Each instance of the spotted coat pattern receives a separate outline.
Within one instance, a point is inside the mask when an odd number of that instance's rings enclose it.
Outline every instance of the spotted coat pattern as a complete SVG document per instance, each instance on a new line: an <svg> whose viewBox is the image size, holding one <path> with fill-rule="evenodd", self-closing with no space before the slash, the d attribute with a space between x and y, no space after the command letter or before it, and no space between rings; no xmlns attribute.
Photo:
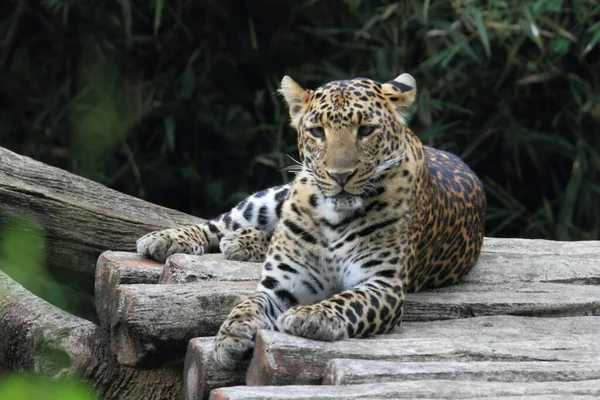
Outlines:
<svg viewBox="0 0 600 400"><path fill-rule="evenodd" d="M302 159L301 170L291 184L258 192L218 218L197 226L153 232L137 240L138 251L161 261L171 254L180 252L198 254L216 250L219 245L229 259L263 260L262 278L255 293L235 307L221 327L215 342L215 358L224 367L233 367L252 349L255 334L260 329L276 329L300 336L322 340L335 340L386 333L401 322L405 293L452 284L460 280L476 262L481 248L486 203L482 185L473 172L456 155L424 146L404 123L405 112L415 99L416 85L411 75L404 74L393 81L382 83L363 78L330 82L313 91L303 89L288 77L284 78L281 91L289 105L292 124L298 132L298 145Z"/></svg>

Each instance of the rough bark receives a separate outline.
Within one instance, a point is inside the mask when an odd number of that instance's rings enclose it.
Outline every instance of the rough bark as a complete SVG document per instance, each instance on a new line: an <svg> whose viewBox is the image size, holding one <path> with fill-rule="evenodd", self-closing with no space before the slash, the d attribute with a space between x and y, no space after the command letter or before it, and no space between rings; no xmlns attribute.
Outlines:
<svg viewBox="0 0 600 400"><path fill-rule="evenodd" d="M320 384L328 361L334 358L341 358L414 362L449 361L562 361L597 362L600 356L600 350L595 341L596 335L560 335L555 333L542 336L537 335L506 339L479 337L473 332L469 338L458 339L424 338L403 338L380 336L370 339L354 339L337 342L323 342L310 340L272 331L260 331L257 336L253 357L247 374L247 385L258 385Z"/></svg>
<svg viewBox="0 0 600 400"><path fill-rule="evenodd" d="M600 377L600 363L558 362L539 361L535 362L496 362L484 361L468 362L464 361L436 362L402 362L354 359L332 359L327 363L324 374L323 385L341 385L386 382L395 382L409 380L457 380L480 381L519 382L571 381L592 380Z"/></svg>
<svg viewBox="0 0 600 400"><path fill-rule="evenodd" d="M234 305L253 292L256 286L256 282L231 282L209 281L182 285L151 285L139 284L118 286L115 291L114 312L111 318L111 347L121 363L126 365L147 368L159 366L166 362L171 362L184 356L188 341L194 337L214 335Z"/></svg>
<svg viewBox="0 0 600 400"><path fill-rule="evenodd" d="M95 324L62 311L30 293L2 272L0 272L0 351L0 370L15 371L33 371L49 378L72 376L89 382L103 398L119 400L124 399L172 400L181 399L182 389L181 365L161 369L146 371L132 369L120 365L110 353L110 340L108 332Z"/></svg>
<svg viewBox="0 0 600 400"><path fill-rule="evenodd" d="M165 264L163 272L158 283L164 284L185 283L189 283L214 280L217 281L249 281L253 280L257 281L260 277L261 265L257 263L239 262L226 260L222 254L208 254L200 256L196 256L181 254L176 254L168 258Z"/></svg>
<svg viewBox="0 0 600 400"><path fill-rule="evenodd" d="M150 284L157 283L163 269L163 264L148 259L136 253L107 251L98 258L95 279L95 298L96 312L101 326L107 329L110 329L110 316L113 314L115 294L116 287L121 284Z"/></svg>
<svg viewBox="0 0 600 400"><path fill-rule="evenodd" d="M226 370L217 365L213 357L214 337L194 338L189 342L185 358L183 374L184 400L200 400L208 398L211 390L222 387L241 385L245 384L245 376L249 361L245 362L233 370Z"/></svg>
<svg viewBox="0 0 600 400"><path fill-rule="evenodd" d="M298 400L305 399L317 400L372 399L412 399L419 398L436 399L501 398L505 400L506 396L514 396L520 398L534 396L545 399L555 396L560 399L571 398L582 398L578 396L600 396L600 380L595 380L571 382L529 382L508 384L500 382L483 382L436 380L424 380L387 383L335 386L288 386L283 391L281 387L245 387L241 386L214 390L211 394L210 400Z"/></svg>
<svg viewBox="0 0 600 400"><path fill-rule="evenodd" d="M45 240L46 265L57 280L91 294L94 288L93 278L97 258L105 249L134 251L136 238L150 231L170 227L200 223L201 219L172 210L117 192L99 184L17 154L0 147L0 225L13 216L31 215L42 226Z"/></svg>

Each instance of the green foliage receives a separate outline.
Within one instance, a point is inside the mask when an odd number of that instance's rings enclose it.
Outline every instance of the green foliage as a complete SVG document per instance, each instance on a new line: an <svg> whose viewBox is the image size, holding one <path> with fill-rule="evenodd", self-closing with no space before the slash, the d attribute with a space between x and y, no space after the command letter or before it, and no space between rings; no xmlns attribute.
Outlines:
<svg viewBox="0 0 600 400"><path fill-rule="evenodd" d="M1 227L0 256L0 269L35 294L60 307L66 307L66 302L59 284L54 282L44 267L44 243L41 228L31 219L25 217L11 219Z"/></svg>
<svg viewBox="0 0 600 400"><path fill-rule="evenodd" d="M276 89L284 73L310 88L332 79L365 76L384 81L407 71L414 75L419 85L418 107L410 125L426 143L461 155L485 181L489 200L487 235L574 239L600 239L600 72L600 6L594 0L465 1L405 1L317 0L240 2L236 0L81 2L66 0L49 0L37 2L11 1L0 4L0 106L0 145L75 172L148 200L208 217L226 209L249 192L290 179L284 169L296 155L295 137Z"/></svg>
<svg viewBox="0 0 600 400"><path fill-rule="evenodd" d="M98 400L99 398L87 384L73 380L67 379L63 379L56 381L51 381L32 374L13 374L0 378L0 399L21 400Z"/></svg>

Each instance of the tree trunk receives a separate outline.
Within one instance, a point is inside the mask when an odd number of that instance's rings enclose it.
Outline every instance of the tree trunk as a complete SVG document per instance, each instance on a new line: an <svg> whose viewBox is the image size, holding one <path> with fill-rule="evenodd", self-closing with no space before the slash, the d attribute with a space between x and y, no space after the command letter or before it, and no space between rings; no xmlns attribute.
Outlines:
<svg viewBox="0 0 600 400"><path fill-rule="evenodd" d="M201 219L172 210L117 192L97 183L0 148L0 226L12 216L32 215L43 229L46 253L46 266L57 281L67 284L89 294L93 294L96 260L105 249L135 251L135 240L144 234L157 229L200 223Z"/></svg>
<svg viewBox="0 0 600 400"><path fill-rule="evenodd" d="M30 293L0 270L0 370L15 371L34 371L46 377L55 378L69 376L84 380L91 384L103 398L119 400L123 399L180 400L182 393L181 365L155 370L137 370L120 365L110 351L110 337L107 331L88 321L63 311Z"/></svg>

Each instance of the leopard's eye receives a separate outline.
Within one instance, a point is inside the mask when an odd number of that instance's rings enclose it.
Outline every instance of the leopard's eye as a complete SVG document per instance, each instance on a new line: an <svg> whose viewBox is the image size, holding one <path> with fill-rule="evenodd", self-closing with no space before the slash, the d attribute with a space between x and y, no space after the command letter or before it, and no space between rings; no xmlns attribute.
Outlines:
<svg viewBox="0 0 600 400"><path fill-rule="evenodd" d="M357 132L358 137L364 138L370 135L374 132L376 128L375 126L367 125L362 125L364 126L359 126Z"/></svg>
<svg viewBox="0 0 600 400"><path fill-rule="evenodd" d="M321 127L313 127L308 130L310 134L314 137L319 139L323 139L325 136L325 132L323 128Z"/></svg>

